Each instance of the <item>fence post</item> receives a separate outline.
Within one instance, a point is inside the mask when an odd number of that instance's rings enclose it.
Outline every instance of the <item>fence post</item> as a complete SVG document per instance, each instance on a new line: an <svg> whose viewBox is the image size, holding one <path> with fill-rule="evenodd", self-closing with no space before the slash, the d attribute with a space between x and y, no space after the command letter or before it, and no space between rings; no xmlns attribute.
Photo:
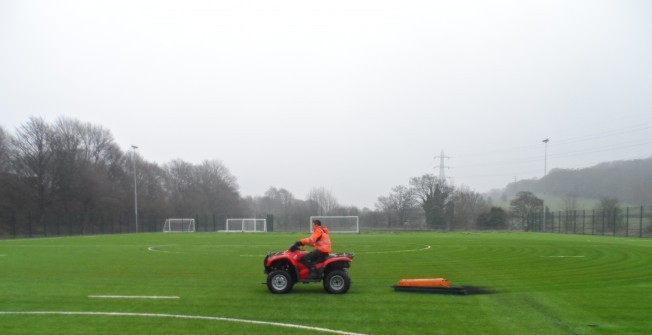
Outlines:
<svg viewBox="0 0 652 335"><path fill-rule="evenodd" d="M639 225L640 223L639 232L639 237L642 238L643 226L643 212L644 208L642 205L640 208L640 218Z"/></svg>
<svg viewBox="0 0 652 335"><path fill-rule="evenodd" d="M31 238L32 238L32 232L31 215L31 211L28 211L28 237Z"/></svg>
<svg viewBox="0 0 652 335"><path fill-rule="evenodd" d="M606 235L605 234L606 227L605 224L605 212L606 211L602 210L602 236Z"/></svg>
<svg viewBox="0 0 652 335"><path fill-rule="evenodd" d="M562 232L562 214L560 210L559 212L557 212L558 229L558 233L561 234Z"/></svg>
<svg viewBox="0 0 652 335"><path fill-rule="evenodd" d="M13 239L16 239L16 226L17 228L16 219L16 215L15 210L12 210L12 216L13 234Z"/></svg>
<svg viewBox="0 0 652 335"><path fill-rule="evenodd" d="M625 237L628 237L629 227L628 223L629 219L629 207L626 207L626 218L625 222L626 226L625 231Z"/></svg>
<svg viewBox="0 0 652 335"><path fill-rule="evenodd" d="M617 236L617 211L614 207L613 214L613 227L614 225L613 231L613 235L614 237Z"/></svg>

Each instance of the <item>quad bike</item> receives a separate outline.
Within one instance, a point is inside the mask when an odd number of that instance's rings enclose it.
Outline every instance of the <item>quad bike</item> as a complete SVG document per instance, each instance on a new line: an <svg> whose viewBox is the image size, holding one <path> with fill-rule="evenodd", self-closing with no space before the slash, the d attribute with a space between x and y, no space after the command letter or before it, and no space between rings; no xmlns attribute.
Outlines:
<svg viewBox="0 0 652 335"><path fill-rule="evenodd" d="M344 294L350 289L351 281L348 270L354 257L354 253L341 253L331 254L325 259L315 265L316 275L311 276L309 267L300 262L301 258L308 252L292 245L290 249L283 252L269 252L264 260L264 266L267 277L266 285L271 293L280 294L288 293L297 282L307 283L323 281L324 288L328 293L335 294Z"/></svg>

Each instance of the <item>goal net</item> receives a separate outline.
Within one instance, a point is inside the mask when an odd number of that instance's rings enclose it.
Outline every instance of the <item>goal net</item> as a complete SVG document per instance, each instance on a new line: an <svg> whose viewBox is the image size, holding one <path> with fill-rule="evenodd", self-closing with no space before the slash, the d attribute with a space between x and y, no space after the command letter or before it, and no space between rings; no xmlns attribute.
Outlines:
<svg viewBox="0 0 652 335"><path fill-rule="evenodd" d="M311 216L309 226L310 224L310 232L314 231L313 230L312 221L316 219L320 220L324 227L328 228L329 233L359 233L359 220L358 216Z"/></svg>
<svg viewBox="0 0 652 335"><path fill-rule="evenodd" d="M228 218L226 221L226 232L267 232L267 224L266 219L246 218Z"/></svg>
<svg viewBox="0 0 652 335"><path fill-rule="evenodd" d="M195 232L195 219L166 219L165 224L164 222L163 232Z"/></svg>

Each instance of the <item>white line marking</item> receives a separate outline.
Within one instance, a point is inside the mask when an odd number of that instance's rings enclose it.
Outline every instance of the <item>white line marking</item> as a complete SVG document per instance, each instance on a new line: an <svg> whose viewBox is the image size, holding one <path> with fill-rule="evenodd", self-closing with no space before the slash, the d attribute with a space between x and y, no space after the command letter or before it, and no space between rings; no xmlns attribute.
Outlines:
<svg viewBox="0 0 652 335"><path fill-rule="evenodd" d="M167 245L163 245L159 246L154 246L148 247L148 251L156 252L169 253L177 254L181 254L181 252L177 252L161 250L156 249L160 247L164 247Z"/></svg>
<svg viewBox="0 0 652 335"><path fill-rule="evenodd" d="M139 313L109 312L76 312L72 311L68 312L60 311L46 311L22 312L0 311L0 315L61 315L90 316L133 316L142 317L165 318L190 319L197 320L223 321L240 323L275 326L280 327L302 329L307 330L346 335L367 335L365 334L318 327L314 327L294 324L241 319L220 317L183 315L167 314Z"/></svg>
<svg viewBox="0 0 652 335"><path fill-rule="evenodd" d="M579 256L541 256L539 257L546 258L583 258L586 256L581 255Z"/></svg>
<svg viewBox="0 0 652 335"><path fill-rule="evenodd" d="M409 252L422 251L431 249L431 247L430 245L426 245L424 248L416 249L399 250L395 251L387 251L367 252L361 252L361 254L375 254L394 253L402 253Z"/></svg>
<svg viewBox="0 0 652 335"><path fill-rule="evenodd" d="M180 299L180 297L176 296L131 296L111 295L89 295L88 298L99 298L120 299Z"/></svg>

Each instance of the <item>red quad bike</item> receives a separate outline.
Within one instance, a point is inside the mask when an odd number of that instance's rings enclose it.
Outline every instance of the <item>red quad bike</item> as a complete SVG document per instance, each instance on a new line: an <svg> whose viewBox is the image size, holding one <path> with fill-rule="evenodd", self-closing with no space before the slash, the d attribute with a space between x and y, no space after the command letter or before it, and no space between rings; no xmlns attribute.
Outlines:
<svg viewBox="0 0 652 335"><path fill-rule="evenodd" d="M324 288L328 293L335 294L344 294L350 289L351 281L348 270L354 257L354 253L341 253L331 254L324 260L316 264L317 276L310 277L310 269L299 261L308 252L292 245L290 249L283 252L269 252L264 260L264 266L267 277L266 283L269 291L275 294L281 294L288 293L297 282L307 283L323 281Z"/></svg>

